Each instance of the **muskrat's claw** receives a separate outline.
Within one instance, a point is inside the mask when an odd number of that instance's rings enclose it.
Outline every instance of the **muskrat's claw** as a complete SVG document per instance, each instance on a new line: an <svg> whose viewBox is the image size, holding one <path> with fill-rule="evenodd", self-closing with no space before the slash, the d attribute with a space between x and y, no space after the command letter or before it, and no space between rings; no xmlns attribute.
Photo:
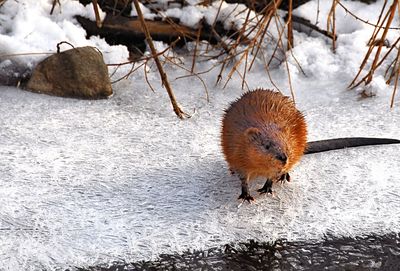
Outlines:
<svg viewBox="0 0 400 271"><path fill-rule="evenodd" d="M286 181L289 182L290 182L290 177L289 173L284 173L286 174L282 174L278 180L279 181L282 183Z"/></svg>
<svg viewBox="0 0 400 271"><path fill-rule="evenodd" d="M271 187L265 188L263 186L263 188L256 190L261 194L263 194L268 193L273 194L273 192Z"/></svg>
<svg viewBox="0 0 400 271"><path fill-rule="evenodd" d="M247 194L242 193L239 197L238 199L243 199L243 202L246 201L250 203L253 201L254 201L254 199L251 195L247 193Z"/></svg>
<svg viewBox="0 0 400 271"><path fill-rule="evenodd" d="M262 188L257 190L260 194L268 193L272 194L273 193L272 188L272 180L268 179L267 180Z"/></svg>

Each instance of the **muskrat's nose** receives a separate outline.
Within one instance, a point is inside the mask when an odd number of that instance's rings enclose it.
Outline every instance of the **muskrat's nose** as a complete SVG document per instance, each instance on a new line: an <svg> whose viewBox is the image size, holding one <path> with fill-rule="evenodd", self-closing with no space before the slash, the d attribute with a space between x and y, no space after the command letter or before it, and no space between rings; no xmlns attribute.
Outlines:
<svg viewBox="0 0 400 271"><path fill-rule="evenodd" d="M276 155L276 159L284 163L288 162L287 161L287 156L284 154L278 154L280 155Z"/></svg>

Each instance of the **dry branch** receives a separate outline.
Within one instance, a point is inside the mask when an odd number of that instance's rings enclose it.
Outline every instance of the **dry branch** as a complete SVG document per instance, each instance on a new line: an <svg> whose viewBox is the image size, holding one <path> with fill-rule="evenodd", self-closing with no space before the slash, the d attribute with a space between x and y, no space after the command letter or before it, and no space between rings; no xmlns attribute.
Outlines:
<svg viewBox="0 0 400 271"><path fill-rule="evenodd" d="M316 24L311 23L309 20L292 14L292 18L293 28L297 30L297 31L304 32L308 34L313 30L323 35L328 38L337 40L337 35L333 35L327 31L318 27L316 22ZM312 30L309 31L306 31L301 27L304 26ZM285 18L287 21L287 16Z"/></svg>
<svg viewBox="0 0 400 271"><path fill-rule="evenodd" d="M372 81L374 73L381 65L384 61L395 48L397 49L397 54L392 66L392 71L390 74L389 79L385 82L389 85L394 77L394 89L392 94L391 105L392 108L394 104L394 99L399 81L400 68L399 64L400 52L399 54L400 49L396 47L400 39L400 38L395 42L384 56L380 57L382 49L385 45L386 36L391 28L391 24L397 11L400 12L400 5L399 0L394 0L392 4L384 16L383 16L385 7L388 1L385 2L378 20L373 33L369 41L369 47L367 52L357 74L349 86L349 87L354 88L358 86L362 83L368 85ZM364 77L357 81L367 63L370 58L375 47L378 47L372 61L371 67L367 73ZM381 29L383 33L379 36ZM388 74L388 69L385 73Z"/></svg>
<svg viewBox="0 0 400 271"><path fill-rule="evenodd" d="M371 26L378 27L378 24L374 24L364 19L363 19L356 15L343 5L339 0L337 3L337 4L341 6L345 11L357 20L361 21L362 22ZM391 27L388 29L399 30L400 28L400 27ZM386 0L382 9L383 12L385 6L387 2ZM382 11L381 14L382 16ZM379 23L379 20L378 21Z"/></svg>
<svg viewBox="0 0 400 271"><path fill-rule="evenodd" d="M50 15L52 15L54 11L56 4L60 5L61 6L60 2L58 1L60 0L53 0L51 11L50 10Z"/></svg>
<svg viewBox="0 0 400 271"><path fill-rule="evenodd" d="M293 37L293 33L292 16L292 10L293 6L292 4L292 0L289 0L288 16L287 23L288 38L287 41L287 49L290 50L292 49L294 42Z"/></svg>
<svg viewBox="0 0 400 271"><path fill-rule="evenodd" d="M159 71L161 77L162 83L165 87L169 96L174 111L177 116L181 119L185 117L189 117L189 115L184 112L179 106L176 100L175 96L169 83L168 78L157 55L157 51L153 43L152 38L148 29L141 10L139 4L138 0L134 0L134 4L139 18L141 23L142 28L149 46L151 50L152 56L153 57Z"/></svg>
<svg viewBox="0 0 400 271"><path fill-rule="evenodd" d="M328 16L327 23L327 30L330 35L332 39L332 51L335 52L336 50L336 11L336 7L340 0L332 0L332 5Z"/></svg>
<svg viewBox="0 0 400 271"><path fill-rule="evenodd" d="M263 42L265 31L268 27L273 16L274 17L277 11L277 8L282 1L283 0L277 0L277 1L270 4L271 5L266 6L262 17L253 28L252 31L256 31L254 35L249 41L247 47L244 51L240 53L236 53L232 56L227 57L224 61L219 75L217 80L220 80L223 70L226 66L226 62L234 58L234 56L238 56L240 55L239 59L235 62L228 75L228 78L224 85L225 88L228 83L232 77L235 72L239 74L242 79L242 86L246 85L245 84L245 72L243 76L237 70L240 65L245 60L245 69L249 70L252 66L254 59L249 62L248 59L250 53L255 51L258 52L260 48L259 48ZM232 47L234 49L239 45L237 41ZM241 31L243 36L247 31ZM248 28L250 26L246 25L244 27Z"/></svg>
<svg viewBox="0 0 400 271"><path fill-rule="evenodd" d="M350 85L350 87L356 87L363 82L367 84L371 82L373 75L378 66L378 64L383 62L378 62L379 58L383 45L383 43L377 42L379 43L374 42L378 39L380 40L385 40L387 34L394 16L396 9L398 0L394 0L394 1L380 25L377 25L372 37L370 40L370 46L368 51L361 65L358 73ZM377 50L370 69L366 76L365 76L360 80L356 83L358 76L361 74L362 70L366 65L369 58L370 57L375 46L375 44L378 44L378 48ZM381 29L383 29L382 35L378 38L378 35ZM387 18L386 27L383 26Z"/></svg>
<svg viewBox="0 0 400 271"><path fill-rule="evenodd" d="M94 10L96 22L97 27L100 28L102 27L102 23L100 17L98 7L97 0L92 0L92 2Z"/></svg>

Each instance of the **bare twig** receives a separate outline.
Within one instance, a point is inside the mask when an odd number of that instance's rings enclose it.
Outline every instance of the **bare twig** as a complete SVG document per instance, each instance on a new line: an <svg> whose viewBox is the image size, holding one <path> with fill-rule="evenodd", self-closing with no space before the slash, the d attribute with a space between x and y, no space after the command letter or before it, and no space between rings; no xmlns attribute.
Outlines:
<svg viewBox="0 0 400 271"><path fill-rule="evenodd" d="M378 20L374 28L373 34L372 35L368 43L369 45L372 44L381 28L377 26L380 24L382 17L383 14L387 4L387 0L385 0L384 4L383 5L380 13L379 14ZM383 20L386 20L386 16L385 19Z"/></svg>
<svg viewBox="0 0 400 271"><path fill-rule="evenodd" d="M276 2L274 1L273 5L267 6L270 8L265 11L267 13L257 25L257 30L253 37L250 41L247 48L246 49L239 59L234 65L230 72L229 72L227 81L225 82L224 87L226 87L227 83L231 80L233 73L237 71L237 69L242 62L242 61L246 59L245 69L249 68L247 64L248 54L260 43L262 43L262 40L258 41L261 35L262 37L265 32L265 26L268 25L272 15L276 13L277 8L281 2L283 0L279 0ZM250 65L252 65L253 61L252 60ZM242 79L244 78L242 75Z"/></svg>
<svg viewBox="0 0 400 271"><path fill-rule="evenodd" d="M330 32L332 39L332 50L335 54L336 48L336 8L337 2L338 4L340 0L332 0L332 5L328 16L327 23L327 29L328 33Z"/></svg>
<svg viewBox="0 0 400 271"><path fill-rule="evenodd" d="M394 85L394 89L392 93L391 102L391 107L393 107L398 85L399 84L400 68L400 49L398 50L397 59L397 65L394 66L393 69L397 69L396 74Z"/></svg>
<svg viewBox="0 0 400 271"><path fill-rule="evenodd" d="M147 60L144 64L144 71L145 79L152 92L155 92L155 90L152 86L148 78L147 73L148 75L147 68L147 62L148 64Z"/></svg>
<svg viewBox="0 0 400 271"><path fill-rule="evenodd" d="M61 5L61 4L59 0L53 0L52 7L50 13L50 15L52 15L54 11L56 5L57 3L60 7Z"/></svg>
<svg viewBox="0 0 400 271"><path fill-rule="evenodd" d="M102 27L102 23L100 17L98 7L97 0L92 0L92 2L94 10L96 20L96 24L98 28L101 28Z"/></svg>
<svg viewBox="0 0 400 271"><path fill-rule="evenodd" d="M244 89L244 85L246 84L247 85L246 79L245 81L246 76L248 61L248 53L245 53L245 61L243 75L242 79L242 83L241 88Z"/></svg>
<svg viewBox="0 0 400 271"><path fill-rule="evenodd" d="M356 84L356 81L362 70L366 64L368 59L371 54L374 47L375 47L375 43L371 42L369 49L360 67L359 71L356 76L353 80L350 85L351 88L354 88L358 86L363 82L368 85L372 80L373 75L375 71L379 66L383 62L378 60L383 47L384 43L378 43L378 47L370 69L366 75L360 80ZM398 0L394 0L393 4L389 9L380 26L377 26L378 30L373 34L372 42L376 40L380 29L383 29L383 33L379 39L381 40L385 40L394 16L398 4ZM381 28L385 22L387 18L386 27Z"/></svg>
<svg viewBox="0 0 400 271"><path fill-rule="evenodd" d="M269 66L266 63L266 59L263 53L262 56L264 62L264 66L267 73L269 79L272 84L275 88L276 89L280 92L281 92L281 91L278 86L277 86L273 80L269 70Z"/></svg>
<svg viewBox="0 0 400 271"><path fill-rule="evenodd" d="M71 46L73 48L75 48L72 44L66 41L61 41L63 42L60 42L56 45L57 49L57 53L60 53L60 45L63 44L67 44Z"/></svg>
<svg viewBox="0 0 400 271"><path fill-rule="evenodd" d="M388 79L386 83L389 84L390 84L395 72L395 68L396 62L400 61L400 59L397 58L392 61L392 62L388 67L385 73L385 77L388 76L389 70L392 66L393 67L392 71L390 74ZM396 47L400 40L400 36L396 41L385 54L377 65L378 66L380 66L382 63L391 53ZM399 47L398 49L397 47L398 52L400 51Z"/></svg>
<svg viewBox="0 0 400 271"><path fill-rule="evenodd" d="M299 61L297 59L293 51L294 50L289 50L290 53L298 68L302 73L305 76L307 76ZM281 21L279 20L275 20L280 26L280 28L285 28L281 23ZM276 51L279 47L279 44L280 40L279 39L276 47L275 49ZM292 15L292 21L296 20L294 19L299 17ZM283 36L284 35L284 31L281 32ZM270 61L271 63L272 59L272 57ZM276 52L275 50L274 55ZM275 16L274 18L276 18Z"/></svg>
<svg viewBox="0 0 400 271"><path fill-rule="evenodd" d="M363 19L356 15L348 9L339 1L336 3L338 4L348 13L353 17L358 20L362 22L371 26L381 28L385 28L382 26L377 25L379 24L374 24L367 21L368 20ZM400 27L391 27L388 29L393 30L400 30ZM385 0L385 6L387 1L388 0Z"/></svg>
<svg viewBox="0 0 400 271"><path fill-rule="evenodd" d="M41 53L24 53L10 54L6 54L0 55L0 60L1 58L16 57L21 56L38 55L51 55L54 53L48 52L43 52Z"/></svg>
<svg viewBox="0 0 400 271"><path fill-rule="evenodd" d="M320 6L320 0L318 0L317 3L317 11L315 25L317 26L319 23Z"/></svg>
<svg viewBox="0 0 400 271"><path fill-rule="evenodd" d="M260 42L258 42L256 47L255 49L255 53L254 54L254 49L253 47L252 53L254 56L251 62L249 67L249 71L250 71L260 50L261 50L262 42L264 40L265 36L266 35L272 18L271 16L273 12L272 13L272 9L269 14L268 12L268 15L264 15L264 16L268 16L268 20L260 37Z"/></svg>
<svg viewBox="0 0 400 271"><path fill-rule="evenodd" d="M129 76L140 68L140 67L144 66L145 62L143 62L143 63L139 65L139 66L135 68L135 67L134 63L131 68L130 72L129 72L125 75L122 77L111 82L113 84L117 83L118 82L126 79L130 77ZM119 67L118 65L116 69L120 68Z"/></svg>
<svg viewBox="0 0 400 271"><path fill-rule="evenodd" d="M384 77L388 76L386 83L390 84L394 78L394 87L391 99L391 107L394 107L394 101L399 82L400 70L400 48L397 46L400 41L400 37L393 43L388 51L381 57L382 48L387 45L385 41L389 30L394 29L391 25L396 13L396 9L400 14L400 4L399 0L394 0L385 15L385 8L388 0L385 0L379 18L372 35L368 43L369 47L367 52L361 64L358 72L348 87L353 88L359 86L362 82L366 85L372 81L374 73L395 49L397 49L397 53L395 58L391 63L386 71ZM377 48L370 67L366 75L359 80L358 79L372 54L372 53L375 48ZM391 73L388 72L391 67ZM382 29L382 33L380 33Z"/></svg>
<svg viewBox="0 0 400 271"><path fill-rule="evenodd" d="M293 15L292 16L292 22L295 22L303 25L327 37L328 38L333 39L331 38L337 39L337 35L333 36L332 35L329 31L322 29L321 29L316 25L312 23L308 20L299 16Z"/></svg>
<svg viewBox="0 0 400 271"><path fill-rule="evenodd" d="M200 36L202 29L202 27L201 24L198 30L198 34L197 36L194 50L193 55L191 70L191 73L194 73L195 66L197 55L197 49L199 45L200 41Z"/></svg>
<svg viewBox="0 0 400 271"><path fill-rule="evenodd" d="M282 37L284 33L284 31L280 31L280 27L278 26L279 22L278 21L280 20L277 20L276 16L273 16L273 17L275 21L276 26L278 30L278 39L272 55L271 55L270 59L268 63L268 66L270 66L270 65L275 57L276 57L276 53L278 52L278 49L283 49L283 48L279 46L282 44Z"/></svg>
<svg viewBox="0 0 400 271"><path fill-rule="evenodd" d="M289 65L287 59L286 54L283 54L286 68L287 69L288 77L288 81L291 94L293 102L295 102L295 97L293 87L291 82L291 78ZM282 40L282 37L284 33L284 28L281 27L280 29L278 26L279 22L279 18L275 15L275 21L278 29L279 37L280 37L278 40L278 47L279 45L281 49L282 48L284 47Z"/></svg>
<svg viewBox="0 0 400 271"><path fill-rule="evenodd" d="M289 7L288 11L287 28L288 33L287 42L287 50L291 50L293 46L293 34L292 17L292 0L289 0Z"/></svg>
<svg viewBox="0 0 400 271"><path fill-rule="evenodd" d="M209 101L209 94L207 86L203 79L200 77L198 73L192 73L187 75L176 77L175 80L177 80L188 77L194 76L198 78L202 84L204 88L206 95L206 99L208 103ZM171 63L188 72L190 72L191 71L181 65L179 65L175 63L171 62ZM202 72L204 73L208 72L207 70L206 72Z"/></svg>
<svg viewBox="0 0 400 271"><path fill-rule="evenodd" d="M175 113L180 119L182 119L190 116L184 112L179 106L177 102L174 94L170 85L166 74L157 55L157 52L154 45L150 34L147 28L138 0L133 0L137 13L142 25L142 27L146 37L146 41L147 41L151 50L152 55L159 71L161 77L162 83L166 88L168 94Z"/></svg>

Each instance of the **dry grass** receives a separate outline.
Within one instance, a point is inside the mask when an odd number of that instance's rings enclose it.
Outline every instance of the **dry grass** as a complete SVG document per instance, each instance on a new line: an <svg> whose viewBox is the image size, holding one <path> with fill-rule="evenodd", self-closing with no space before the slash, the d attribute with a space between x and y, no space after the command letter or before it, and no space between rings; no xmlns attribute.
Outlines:
<svg viewBox="0 0 400 271"><path fill-rule="evenodd" d="M391 107L393 107L396 93L399 82L400 68L400 49L399 47L400 37L392 44L387 52L382 57L382 51L383 47L387 46L386 39L388 32L392 27L392 22L397 13L400 18L400 4L399 0L394 0L391 6L386 11L387 0L385 0L378 21L374 26L374 30L368 44L369 48L360 66L358 73L348 87L354 88L363 83L367 86L372 80L374 75L388 57L392 55L396 55L394 59L386 69L385 73L386 79L386 83L394 85L391 101ZM372 63L369 69L364 76L360 77L370 60L372 60ZM345 8L341 3L340 5Z"/></svg>
<svg viewBox="0 0 400 271"><path fill-rule="evenodd" d="M249 9L238 12L234 9L229 16L240 16L245 15L245 20L239 29L232 28L230 35L222 36L217 30L217 19L211 25L211 35L218 43L211 46L207 41L200 40L200 36L203 30L201 23L198 28L196 37L191 36L183 37L195 42L190 69L186 68L184 64L176 62L164 55L164 59L169 63L177 66L185 70L189 76L195 76L205 85L200 75L208 71L196 71L196 62L205 61L212 59L218 59L217 63L209 70L218 68L219 72L216 80L216 84L222 83L225 88L236 73L241 80L242 89L248 89L247 75L256 62L263 62L266 73L273 85L279 90L269 72L272 62L284 63L287 71L287 78L292 97L295 100L295 93L291 83L291 73L287 60L288 50L292 57L296 61L298 69L302 71L301 65L297 61L291 50L294 43L292 24L292 0L288 2L289 9L286 23L278 14L278 7L283 0L274 0L265 6L263 10L257 13ZM389 56L396 55L390 66L386 68L385 74L388 84L394 84L394 89L390 105L393 106L396 92L399 81L400 67L400 52L399 48L400 38L390 46L389 50L382 56L382 48L385 44L385 39L389 30L393 29L392 22L395 15L400 16L400 7L399 0L394 0L389 9L384 9L388 4L386 0L380 14L378 22L374 24L358 17L338 0L332 0L332 5L328 16L326 34L332 41L332 51L335 52L337 46L336 41L336 8L342 8L357 20L375 27L369 43L369 49L361 65L358 73L349 86L356 87L362 83L369 84L372 80L374 73ZM269 34L271 27L277 30L278 36L274 38ZM370 61L373 61L365 75L361 77ZM212 1L203 1L201 5L210 5ZM222 1L217 12L216 19L221 11ZM254 6L257 0L253 0L248 6ZM267 52L266 48L273 48L272 54ZM174 21L168 18L167 22L177 25ZM318 7L316 21L320 20ZM219 47L220 53L215 52ZM148 2L151 0L144 0L144 3ZM145 66L149 60L147 58Z"/></svg>

